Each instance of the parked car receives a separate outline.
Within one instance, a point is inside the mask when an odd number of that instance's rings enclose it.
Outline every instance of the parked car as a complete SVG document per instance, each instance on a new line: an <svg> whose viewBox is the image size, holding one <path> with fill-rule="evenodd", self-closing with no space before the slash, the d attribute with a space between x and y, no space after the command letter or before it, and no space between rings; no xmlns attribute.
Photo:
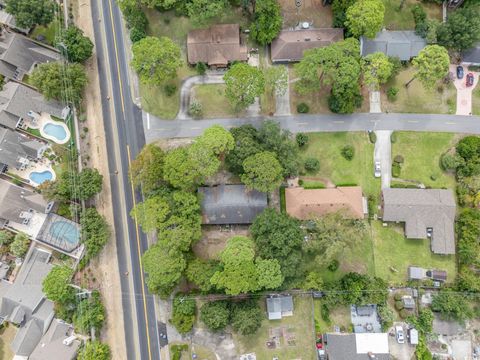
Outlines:
<svg viewBox="0 0 480 360"><path fill-rule="evenodd" d="M474 81L474 77L473 73L468 73L466 77L466 86L468 87L473 86Z"/></svg>
<svg viewBox="0 0 480 360"><path fill-rule="evenodd" d="M464 71L462 66L457 66L456 69L457 78L460 79L462 79L464 75Z"/></svg>
<svg viewBox="0 0 480 360"><path fill-rule="evenodd" d="M405 340L403 328L402 326L395 326L396 339L399 344L404 344L405 342Z"/></svg>
<svg viewBox="0 0 480 360"><path fill-rule="evenodd" d="M379 161L376 161L375 164L374 172L374 176L377 178L381 177L381 166Z"/></svg>

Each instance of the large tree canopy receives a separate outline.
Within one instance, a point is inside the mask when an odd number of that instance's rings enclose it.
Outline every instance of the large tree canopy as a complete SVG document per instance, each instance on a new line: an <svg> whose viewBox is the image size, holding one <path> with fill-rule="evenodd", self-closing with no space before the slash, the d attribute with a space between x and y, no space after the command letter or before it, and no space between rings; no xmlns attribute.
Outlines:
<svg viewBox="0 0 480 360"><path fill-rule="evenodd" d="M448 53L444 47L437 45L428 45L419 52L418 56L413 59L412 63L416 71L414 78L418 79L426 89L432 89L439 80L443 78L448 74L450 61Z"/></svg>
<svg viewBox="0 0 480 360"><path fill-rule="evenodd" d="M347 19L345 23L352 35L356 37L364 35L369 38L374 38L377 32L381 30L383 23L385 10L385 6L381 0L358 0L347 9L346 16Z"/></svg>
<svg viewBox="0 0 480 360"><path fill-rule="evenodd" d="M111 354L110 349L108 345L97 341L87 341L84 345L80 350L78 356L78 360L111 360Z"/></svg>
<svg viewBox="0 0 480 360"><path fill-rule="evenodd" d="M163 181L163 170L165 158L165 154L162 149L154 144L147 144L132 162L130 168L130 176L135 187L142 186L142 190L147 194L160 187Z"/></svg>
<svg viewBox="0 0 480 360"><path fill-rule="evenodd" d="M36 25L48 25L53 20L55 7L55 2L52 0L6 0L6 12L15 16L16 25L21 28L29 29Z"/></svg>
<svg viewBox="0 0 480 360"><path fill-rule="evenodd" d="M450 13L447 18L447 21L439 26L437 30L437 36L438 44L457 51L462 51L471 48L474 44L480 40L480 12L477 6L469 6L460 8Z"/></svg>
<svg viewBox="0 0 480 360"><path fill-rule="evenodd" d="M141 81L146 84L161 84L176 77L178 69L182 64L180 47L170 39L166 37L156 37L148 36L133 44L132 49L133 55L132 66L139 75Z"/></svg>
<svg viewBox="0 0 480 360"><path fill-rule="evenodd" d="M227 9L228 3L226 0L190 0L186 5L188 15L194 23L199 24L203 24L210 19L215 17L219 15Z"/></svg>
<svg viewBox="0 0 480 360"><path fill-rule="evenodd" d="M264 45L271 43L278 35L282 27L282 19L280 6L276 0L256 0L254 20L251 26L251 35L259 44Z"/></svg>
<svg viewBox="0 0 480 360"><path fill-rule="evenodd" d="M53 267L49 273L43 281L42 286L42 290L46 297L51 301L63 303L71 300L72 296L72 287L69 286L73 273L73 269L65 265L59 266L58 265Z"/></svg>
<svg viewBox="0 0 480 360"><path fill-rule="evenodd" d="M282 177L283 170L274 153L265 150L264 152L258 153L247 158L243 163L244 174L241 175L241 180L248 188L257 190L263 192L270 192L279 187L283 180L283 175Z"/></svg>
<svg viewBox="0 0 480 360"><path fill-rule="evenodd" d="M381 52L377 52L368 55L362 59L362 70L363 74L364 82L367 86L373 90L378 90L380 84L386 83L391 76L394 69L394 64L390 62L389 58L385 54Z"/></svg>
<svg viewBox="0 0 480 360"><path fill-rule="evenodd" d="M61 36L56 43L56 47L61 51L66 51L68 61L73 62L82 62L86 60L91 57L94 45L90 39L84 35L82 30L75 26L69 26L67 30L61 34Z"/></svg>
<svg viewBox="0 0 480 360"><path fill-rule="evenodd" d="M225 94L228 100L233 107L237 111L243 110L254 103L256 97L260 96L263 92L265 83L262 71L257 68L244 63L235 64L225 73L224 78L226 86Z"/></svg>

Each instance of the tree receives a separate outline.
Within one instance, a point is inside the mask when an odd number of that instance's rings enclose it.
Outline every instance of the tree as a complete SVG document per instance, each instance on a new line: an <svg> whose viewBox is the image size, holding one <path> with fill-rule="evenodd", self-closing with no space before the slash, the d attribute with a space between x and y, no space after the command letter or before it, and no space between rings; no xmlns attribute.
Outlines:
<svg viewBox="0 0 480 360"><path fill-rule="evenodd" d="M142 259L144 270L148 274L146 281L149 291L160 294L162 296L168 296L178 283L186 266L186 262L183 254L178 251L169 251L160 245L158 244L154 244L143 254Z"/></svg>
<svg viewBox="0 0 480 360"><path fill-rule="evenodd" d="M16 24L19 28L30 29L35 25L47 25L54 19L55 3L51 0L7 0L5 5L6 5L5 11L15 17Z"/></svg>
<svg viewBox="0 0 480 360"><path fill-rule="evenodd" d="M370 89L375 90L379 90L379 85L387 82L391 76L394 66L389 59L384 53L380 52L376 52L368 55L362 59L362 70L363 74L364 82Z"/></svg>
<svg viewBox="0 0 480 360"><path fill-rule="evenodd" d="M179 0L140 0L142 4L151 8L160 8L164 10L167 10L175 6Z"/></svg>
<svg viewBox="0 0 480 360"><path fill-rule="evenodd" d="M232 303L231 318L232 326L234 330L242 335L251 335L256 333L259 328L260 328L263 316L263 313L257 302L254 300L246 300L248 301L236 302Z"/></svg>
<svg viewBox="0 0 480 360"><path fill-rule="evenodd" d="M181 334L185 334L189 332L193 327L195 320L195 313L196 307L194 298L189 298L182 294L177 294L173 302L173 313L172 317L171 322L175 327Z"/></svg>
<svg viewBox="0 0 480 360"><path fill-rule="evenodd" d="M407 322L413 326L423 335L428 335L432 333L434 316L432 311L428 308L426 308L421 310L418 316L411 316L407 318Z"/></svg>
<svg viewBox="0 0 480 360"><path fill-rule="evenodd" d="M100 192L102 188L103 177L96 168L83 168L79 175L80 194L78 195L78 199L85 200L89 199Z"/></svg>
<svg viewBox="0 0 480 360"><path fill-rule="evenodd" d="M226 154L234 148L235 144L233 135L223 127L220 125L213 125L205 130L203 134L195 141L203 147L209 150L214 154L218 156Z"/></svg>
<svg viewBox="0 0 480 360"><path fill-rule="evenodd" d="M230 312L228 308L228 303L224 301L214 301L212 302L208 302L203 305L200 310L200 320L206 325L208 329L214 332L222 330L228 325L230 316Z"/></svg>
<svg viewBox="0 0 480 360"><path fill-rule="evenodd" d="M20 232L15 235L13 242L10 245L10 250L13 255L20 258L24 257L24 256L27 252L29 248L30 242L29 236L24 233Z"/></svg>
<svg viewBox="0 0 480 360"><path fill-rule="evenodd" d="M46 297L50 300L55 302L64 303L69 302L72 298L72 287L70 286L70 282L73 275L73 269L65 265L56 265L51 269L49 273L45 278L42 283L42 290Z"/></svg>
<svg viewBox="0 0 480 360"><path fill-rule="evenodd" d="M313 271L308 273L305 279L305 281L303 285L303 289L308 290L317 290L317 291L322 289L324 284L323 281L321 274Z"/></svg>
<svg viewBox="0 0 480 360"><path fill-rule="evenodd" d="M132 209L130 214L132 218L136 219L144 232L147 233L156 230L160 228L167 218L170 212L170 208L167 200L159 196L155 196L148 198L143 202L137 203L137 205Z"/></svg>
<svg viewBox="0 0 480 360"><path fill-rule="evenodd" d="M374 38L377 32L381 30L383 23L385 10L385 6L381 0L358 0L346 10L346 20L345 24L348 28L351 34L355 37L359 37L363 35L369 38Z"/></svg>
<svg viewBox="0 0 480 360"><path fill-rule="evenodd" d="M76 63L70 64L63 64L59 62L52 62L40 64L33 70L29 80L30 84L38 89L44 96L48 100L54 99L64 101L76 103L80 102L82 98L84 89L88 81L86 74L85 69L82 65ZM65 88L65 79L68 78L68 88Z"/></svg>
<svg viewBox="0 0 480 360"><path fill-rule="evenodd" d="M14 239L14 237L13 233L10 232L5 230L0 230L0 246L7 246L11 244Z"/></svg>
<svg viewBox="0 0 480 360"><path fill-rule="evenodd" d="M111 360L111 354L110 349L108 345L97 341L88 341L84 345L79 352L78 356L78 360Z"/></svg>
<svg viewBox="0 0 480 360"><path fill-rule="evenodd" d="M355 2L357 0L333 0L332 2L333 22L333 26L337 28L344 28L346 20L346 13L348 8L352 6Z"/></svg>
<svg viewBox="0 0 480 360"><path fill-rule="evenodd" d="M257 68L244 63L236 63L225 73L224 78L226 87L225 94L227 99L235 110L236 111L240 111L246 109L247 107L255 102L255 98L261 95L264 90L265 81L262 72Z"/></svg>
<svg viewBox="0 0 480 360"><path fill-rule="evenodd" d="M270 66L264 70L265 86L268 92L272 96L276 95L280 95L280 96L285 94L288 88L288 70L286 66L282 65L275 66Z"/></svg>
<svg viewBox="0 0 480 360"><path fill-rule="evenodd" d="M259 138L258 130L251 125L244 125L231 129L231 133L234 138L234 142L235 146L233 150L228 153L226 157L226 163L229 170L233 173L238 175L244 173L243 164L245 159L262 151L263 147Z"/></svg>
<svg viewBox="0 0 480 360"><path fill-rule="evenodd" d="M219 15L226 10L228 4L226 0L192 0L186 4L186 6L188 15L194 23L199 24L203 24L210 19L215 17Z"/></svg>
<svg viewBox="0 0 480 360"><path fill-rule="evenodd" d="M73 62L83 62L91 57L94 46L92 42L88 37L83 35L83 31L75 26L69 26L61 35L58 41L56 41L56 47L61 51L65 51L68 61Z"/></svg>
<svg viewBox="0 0 480 360"><path fill-rule="evenodd" d="M182 64L181 55L181 51L178 45L174 43L171 39L164 37L157 38L157 37L148 36L133 44L132 49L133 55L132 66L138 74L142 83L155 85L162 84L169 80L174 79L177 75L177 70Z"/></svg>
<svg viewBox="0 0 480 360"><path fill-rule="evenodd" d="M461 52L470 48L477 42L480 40L480 12L478 7L470 6L457 9L457 10L448 15L446 22L440 25L437 30L437 36L438 44L450 49Z"/></svg>
<svg viewBox="0 0 480 360"><path fill-rule="evenodd" d="M129 171L133 185L137 187L142 186L142 190L147 194L160 187L163 183L163 170L165 159L165 154L161 148L154 144L147 144L132 162Z"/></svg>
<svg viewBox="0 0 480 360"><path fill-rule="evenodd" d="M393 324L396 318L395 314L388 305L382 305L384 306L379 306L377 309L380 320L382 327L382 331L387 332L388 330Z"/></svg>
<svg viewBox="0 0 480 360"><path fill-rule="evenodd" d="M431 308L434 312L439 312L443 318L456 320L462 322L472 317L473 315L470 305L463 294L454 292L450 289L446 289L439 292L434 296L432 301Z"/></svg>
<svg viewBox="0 0 480 360"><path fill-rule="evenodd" d="M418 56L413 59L412 63L416 70L414 77L410 81L405 84L406 88L414 79L419 79L425 88L430 89L434 87L437 82L448 74L449 68L449 56L447 51L444 47L437 45L428 45L419 52Z"/></svg>
<svg viewBox="0 0 480 360"><path fill-rule="evenodd" d="M307 252L315 256L315 262L320 266L327 266L335 259L339 258L344 251L352 246L362 240L366 233L365 225L360 221L349 219L345 217L340 213L331 213L315 219L315 225L310 231L310 240L304 243L304 247Z"/></svg>
<svg viewBox="0 0 480 360"><path fill-rule="evenodd" d="M274 153L267 151L265 151L251 156L246 159L243 164L244 174L241 175L241 180L248 188L257 190L263 192L270 192L279 187L283 179L282 172L282 168Z"/></svg>
<svg viewBox="0 0 480 360"><path fill-rule="evenodd" d="M76 331L86 334L90 333L90 329L93 327L96 331L102 330L101 329L105 320L105 309L101 301L100 294L97 290L92 292L91 296L85 299L81 300L79 304L73 317L73 321Z"/></svg>
<svg viewBox="0 0 480 360"><path fill-rule="evenodd" d="M126 26L130 29L130 40L134 43L146 37L146 32L148 24L148 20L140 4L137 0L122 0L118 2L126 22Z"/></svg>
<svg viewBox="0 0 480 360"><path fill-rule="evenodd" d="M107 243L110 236L110 232L109 227L104 217L94 208L87 208L81 214L80 219L82 239L85 246L85 254L80 263L81 267L87 264L89 260L98 255Z"/></svg>
<svg viewBox="0 0 480 360"><path fill-rule="evenodd" d="M278 212L271 208L267 208L259 215L255 219L250 229L256 247L257 255L264 259L275 259L279 262L282 274L288 279L297 276L302 257L301 247L303 242L304 234L300 226L300 222L284 213Z"/></svg>
<svg viewBox="0 0 480 360"><path fill-rule="evenodd" d="M326 295L332 297L335 303L341 302L345 304L354 304L358 305L375 304L381 305L385 304L388 296L387 283L382 279L377 277L373 277L356 273L348 273L342 277L339 282L339 288L341 293L340 297L335 293Z"/></svg>
<svg viewBox="0 0 480 360"><path fill-rule="evenodd" d="M198 142L194 142L188 149L188 156L191 162L193 168L197 175L197 183L202 183L211 176L215 175L220 167L221 163L217 156L216 156L212 150L204 145L206 143Z"/></svg>
<svg viewBox="0 0 480 360"><path fill-rule="evenodd" d="M277 289L282 285L284 280L278 260L274 259L263 259L257 258L255 264L257 271L257 279L259 288L270 289Z"/></svg>
<svg viewBox="0 0 480 360"><path fill-rule="evenodd" d="M250 29L252 38L262 45L270 44L278 35L282 27L283 20L281 15L280 6L276 0L256 0L254 19Z"/></svg>
<svg viewBox="0 0 480 360"><path fill-rule="evenodd" d="M214 287L211 283L211 279L215 272L221 270L220 266L218 261L214 260L204 260L196 258L188 263L187 268L185 274L188 281L194 283L202 292L207 293L214 290Z"/></svg>

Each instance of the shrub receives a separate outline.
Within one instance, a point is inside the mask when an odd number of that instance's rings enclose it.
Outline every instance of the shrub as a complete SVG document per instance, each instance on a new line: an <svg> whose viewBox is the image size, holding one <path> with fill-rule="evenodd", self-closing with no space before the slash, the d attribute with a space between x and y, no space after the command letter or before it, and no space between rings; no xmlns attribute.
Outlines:
<svg viewBox="0 0 480 360"><path fill-rule="evenodd" d="M246 301L232 304L232 326L234 330L242 335L249 335L253 334L260 328L263 314L261 309L258 304L255 300Z"/></svg>
<svg viewBox="0 0 480 360"><path fill-rule="evenodd" d="M297 106L297 112L300 113L308 113L309 111L309 106L305 103L299 103Z"/></svg>
<svg viewBox="0 0 480 360"><path fill-rule="evenodd" d="M391 143L396 143L397 139L397 135L394 131L391 135L391 139L390 137Z"/></svg>
<svg viewBox="0 0 480 360"><path fill-rule="evenodd" d="M395 309L399 311L402 311L400 310L404 309L404 305L402 300L398 300L396 301L395 302Z"/></svg>
<svg viewBox="0 0 480 360"><path fill-rule="evenodd" d="M373 144L375 144L377 139L376 133L372 131L368 132L370 142Z"/></svg>
<svg viewBox="0 0 480 360"><path fill-rule="evenodd" d="M173 96L175 93L177 89L177 86L174 84L166 84L164 87L165 94L169 97Z"/></svg>
<svg viewBox="0 0 480 360"><path fill-rule="evenodd" d="M399 90L398 88L394 87L389 87L387 90L387 96L388 100L392 102L396 101Z"/></svg>
<svg viewBox="0 0 480 360"><path fill-rule="evenodd" d="M330 310L327 304L325 303L324 302L321 306L321 316L324 321L329 324L330 324L331 321L330 316Z"/></svg>
<svg viewBox="0 0 480 360"><path fill-rule="evenodd" d="M396 178L400 177L401 173L401 168L400 164L394 162L392 165L392 176Z"/></svg>
<svg viewBox="0 0 480 360"><path fill-rule="evenodd" d="M203 107L200 102L193 101L190 105L188 109L188 114L192 117L196 119L198 119L202 117L203 115Z"/></svg>
<svg viewBox="0 0 480 360"><path fill-rule="evenodd" d="M402 319L405 319L409 316L409 312L405 309L401 309L403 310L400 310L399 314Z"/></svg>
<svg viewBox="0 0 480 360"><path fill-rule="evenodd" d="M394 158L394 162L399 164L403 164L404 163L404 159L402 155L396 155Z"/></svg>
<svg viewBox="0 0 480 360"><path fill-rule="evenodd" d="M215 301L213 302L208 302L203 305L200 310L200 318L202 322L206 325L209 330L214 331L219 331L224 329L228 324L230 316L230 312L228 308L228 303L224 301Z"/></svg>
<svg viewBox="0 0 480 360"><path fill-rule="evenodd" d="M305 161L304 166L307 171L317 173L320 167L320 163L318 159L314 158L307 158Z"/></svg>
<svg viewBox="0 0 480 360"><path fill-rule="evenodd" d="M394 296L394 300L397 301L401 301L402 299L402 295L399 293L395 293Z"/></svg>
<svg viewBox="0 0 480 360"><path fill-rule="evenodd" d="M436 181L438 179L438 175L436 174L432 174L430 177L430 178L432 181Z"/></svg>
<svg viewBox="0 0 480 360"><path fill-rule="evenodd" d="M10 232L5 230L1 230L0 233L0 246L6 246L10 244L11 244L14 239L14 234Z"/></svg>
<svg viewBox="0 0 480 360"><path fill-rule="evenodd" d="M179 332L179 333L184 334L189 332L193 327L195 320L195 311L196 309L195 304L195 300L192 298L187 298L182 294L180 294L175 297L173 304L173 314L171 322Z"/></svg>
<svg viewBox="0 0 480 360"><path fill-rule="evenodd" d="M298 183L301 187L304 183L303 179L299 179L298 182Z"/></svg>
<svg viewBox="0 0 480 360"><path fill-rule="evenodd" d="M297 133L296 136L296 140L297 144L299 147L303 147L306 145L307 145L309 139L307 134L303 133Z"/></svg>
<svg viewBox="0 0 480 360"><path fill-rule="evenodd" d="M205 74L207 69L207 65L206 64L202 62L198 62L195 67L196 70L199 75L203 75Z"/></svg>
<svg viewBox="0 0 480 360"><path fill-rule="evenodd" d="M459 160L458 156L448 153L443 153L440 159L440 167L445 171L452 171L456 169L459 163L460 158Z"/></svg>
<svg viewBox="0 0 480 360"><path fill-rule="evenodd" d="M27 234L21 232L16 234L13 241L10 245L10 250L13 255L17 257L22 258L27 252L29 248L30 242L30 240Z"/></svg>
<svg viewBox="0 0 480 360"><path fill-rule="evenodd" d="M336 259L334 259L327 267L328 270L332 272L335 272L339 267L339 261Z"/></svg>
<svg viewBox="0 0 480 360"><path fill-rule="evenodd" d="M353 159L354 155L354 147L351 145L346 145L342 148L341 153L341 154L346 160L350 161Z"/></svg>

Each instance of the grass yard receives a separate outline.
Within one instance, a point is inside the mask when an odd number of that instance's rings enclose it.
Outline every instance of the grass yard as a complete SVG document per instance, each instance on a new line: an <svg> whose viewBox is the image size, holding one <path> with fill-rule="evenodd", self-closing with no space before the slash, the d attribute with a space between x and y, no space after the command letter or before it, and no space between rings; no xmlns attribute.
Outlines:
<svg viewBox="0 0 480 360"><path fill-rule="evenodd" d="M230 104L225 96L225 84L206 84L202 85L197 85L192 88L192 99L193 99L201 104L203 109L203 118L223 118L227 117L241 116L243 113L235 114Z"/></svg>
<svg viewBox="0 0 480 360"><path fill-rule="evenodd" d="M14 326L9 326L2 328L0 331L0 360L9 360L13 359L14 355L14 354L11 350L10 345L14 338L16 333L16 330Z"/></svg>
<svg viewBox="0 0 480 360"><path fill-rule="evenodd" d="M416 27L412 13L413 8L416 4L420 4L425 10L429 18L441 21L442 17L442 9L441 5L414 0L405 0L402 10L399 9L402 0L383 0L385 7L384 25L387 30L412 30Z"/></svg>
<svg viewBox="0 0 480 360"><path fill-rule="evenodd" d="M402 113L428 113L455 114L456 110L456 90L453 84L443 85L439 85L439 87L432 90L426 90L419 80L414 80L407 89L404 85L414 76L414 70L412 66L400 72L397 77L386 84L381 92L382 108L383 112ZM386 92L389 87L395 87L399 90L397 96L396 100L392 102L387 99ZM438 91L441 87L442 91Z"/></svg>
<svg viewBox="0 0 480 360"><path fill-rule="evenodd" d="M59 26L58 22L55 20L46 26L37 25L29 36L36 41L39 36L43 36L45 38L45 42L49 45L53 45L55 39L55 35L57 30Z"/></svg>
<svg viewBox="0 0 480 360"><path fill-rule="evenodd" d="M404 284L407 280L407 274L408 266L415 265L425 268L430 268L446 270L448 274L447 281L452 282L456 275L456 261L454 255L437 255L432 253L430 249L430 240L426 239L406 239L404 236L403 225L389 223L387 227L382 226L382 222L375 220L372 224L375 264L375 272L377 276L382 278L391 284Z"/></svg>
<svg viewBox="0 0 480 360"><path fill-rule="evenodd" d="M373 157L374 145L369 142L368 135L362 132L338 132L336 133L308 133L309 141L305 150L301 151L302 162L307 158L312 157L317 158L320 162L320 170L315 174L307 174L308 181L315 181L316 180L324 182L328 179L336 185L356 184L362 186L364 194L373 195L378 195L380 192L380 180L373 177ZM346 145L350 145L354 146L355 152L354 158L350 161L346 160L341 154L341 149Z"/></svg>
<svg viewBox="0 0 480 360"><path fill-rule="evenodd" d="M404 132L396 132L396 141L392 146L392 158L401 154L404 158L404 162L402 166L400 178L406 180L410 180L417 181L434 188L455 188L455 179L453 175L443 172L439 165L440 156L453 146L457 142L458 138L455 134L449 133ZM437 180L432 180L433 175Z"/></svg>
<svg viewBox="0 0 480 360"><path fill-rule="evenodd" d="M334 326L338 326L342 329L347 330L351 327L351 319L350 308L347 306L340 306L335 308L331 310L329 315L330 319L330 323L323 319L321 313L322 299L314 299L314 309L315 327L317 332L333 332Z"/></svg>
<svg viewBox="0 0 480 360"><path fill-rule="evenodd" d="M291 0L279 0L278 2L282 9L283 23L284 21L283 28L295 27L300 22L307 21L313 23L313 27L318 28L330 28L333 24L333 16L331 6L323 6L323 0L302 0L299 8L296 7L296 2Z"/></svg>
<svg viewBox="0 0 480 360"><path fill-rule="evenodd" d="M293 316L277 320L270 321L265 317L260 328L254 335L244 336L234 333L234 340L239 354L250 353L255 353L258 359L271 359L276 357L280 360L285 360L296 359L307 360L315 358L315 340L313 314L313 299L309 296L304 297L300 296L294 296L294 309ZM282 334L282 329L295 340L290 345L281 334L280 346L273 349L267 348L266 343L272 336L272 332L276 332ZM265 309L265 301L263 298L260 302L263 309Z"/></svg>
<svg viewBox="0 0 480 360"><path fill-rule="evenodd" d="M480 115L480 85L477 84L477 85L473 92L472 99L472 114L475 115Z"/></svg>

